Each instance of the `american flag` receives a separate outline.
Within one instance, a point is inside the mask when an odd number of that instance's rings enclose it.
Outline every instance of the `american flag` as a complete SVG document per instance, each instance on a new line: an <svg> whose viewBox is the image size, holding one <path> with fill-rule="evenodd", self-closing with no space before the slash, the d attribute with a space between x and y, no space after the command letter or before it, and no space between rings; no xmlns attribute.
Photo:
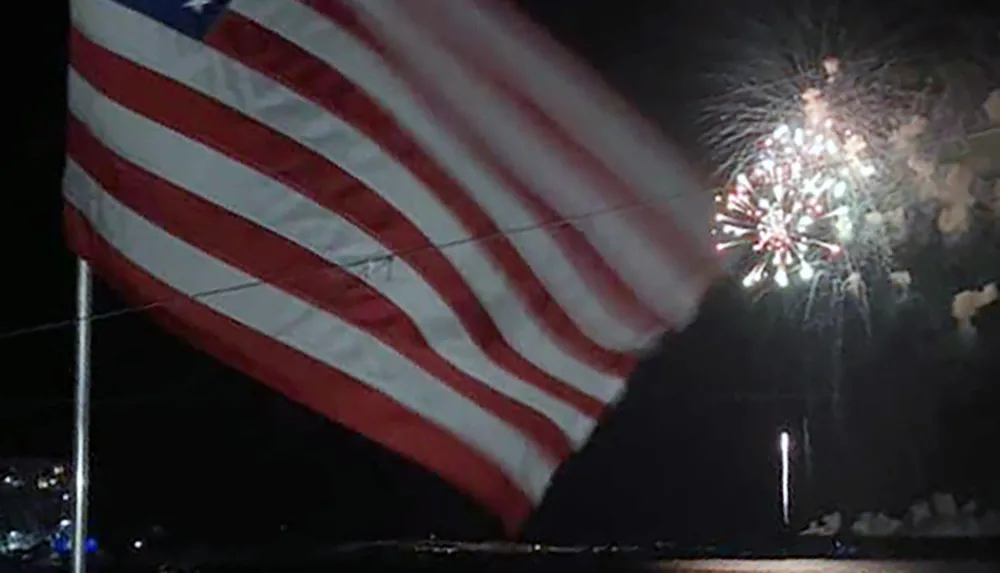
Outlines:
<svg viewBox="0 0 1000 573"><path fill-rule="evenodd" d="M559 464L586 442L603 410L620 396L637 354L660 333L689 324L717 267L708 247L709 202L673 150L580 66L507 5L481 0L73 0L69 84L68 155L64 187L69 242L103 279L139 304L154 305L162 323L204 350L299 402L432 470L483 503L514 530L540 502Z"/></svg>

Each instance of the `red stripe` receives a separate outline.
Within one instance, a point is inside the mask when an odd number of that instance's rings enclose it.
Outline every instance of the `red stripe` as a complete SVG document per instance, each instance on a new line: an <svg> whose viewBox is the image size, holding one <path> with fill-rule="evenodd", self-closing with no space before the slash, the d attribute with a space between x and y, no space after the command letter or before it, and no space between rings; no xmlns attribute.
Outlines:
<svg viewBox="0 0 1000 573"><path fill-rule="evenodd" d="M504 185L537 220L546 225L548 231L581 273L591 291L601 293L606 301L615 307L616 315L627 320L634 329L644 333L665 327L654 318L657 314L642 302L635 292L606 262L584 235L541 198L529 191L471 130L451 112L449 104L435 97L435 90L429 89L408 72L380 41L375 39L373 32L358 19L353 11L336 2L307 1L319 12L336 22L338 26L365 42L370 49L383 57L387 65L422 98L423 107L433 111L437 121L448 126L448 131L457 136L503 180ZM530 268L520 274L531 274ZM422 161L433 162L428 157Z"/></svg>
<svg viewBox="0 0 1000 573"><path fill-rule="evenodd" d="M209 352L227 365L263 382L277 391L401 454L430 469L468 493L498 515L509 531L515 532L533 508L528 498L489 461L461 442L456 437L346 374L326 366L276 341L211 310L150 276L110 247L74 207L67 206L65 213L66 230L71 249L92 264L97 274L137 304L169 302L150 311L161 324L195 346Z"/></svg>
<svg viewBox="0 0 1000 573"><path fill-rule="evenodd" d="M512 374L566 401L591 416L599 416L603 406L600 402L540 371L507 344L486 312L455 269L419 230L376 194L323 158L283 136L229 108L168 79L163 78L95 45L74 30L71 55L74 68L93 79L93 84L114 99L139 113L205 144L213 147L279 181L349 220L372 235L416 269L450 306L462 322L471 337L494 361Z"/></svg>
<svg viewBox="0 0 1000 573"><path fill-rule="evenodd" d="M467 192L453 180L369 97L328 65L279 36L236 14L229 14L219 22L207 40L216 49L280 82L340 117L349 118L352 124L394 157L425 184L456 216L471 236L491 238L480 243L485 252L510 279L510 284L536 316L540 318L559 341L579 359L600 370L618 376L628 375L635 363L634 357L600 347L584 334L550 295L542 283L491 219L469 196ZM333 4L322 4L324 14Z"/></svg>
<svg viewBox="0 0 1000 573"><path fill-rule="evenodd" d="M72 117L68 121L68 154L112 196L163 230L204 252L336 316L379 339L444 383L525 434L560 462L572 454L572 446L558 427L535 410L511 400L454 367L434 351L417 327L400 308L358 278L293 243L159 178L117 156L90 134L82 123ZM156 91L161 87L148 80L137 84ZM182 106L184 100L171 99Z"/></svg>
<svg viewBox="0 0 1000 573"><path fill-rule="evenodd" d="M482 42L463 40L444 21L433 18L431 10L416 10L412 4L400 3L409 16L433 33L455 56L464 61L468 70L490 85L516 105L524 115L558 145L560 150L570 156L573 164L598 184L597 188L605 192L607 201L613 205L642 205L648 202L634 193L630 186L602 161L587 150L533 100L508 81L509 72L501 68L490 53L490 46ZM584 66L575 61L566 51L513 10L504 8L502 2L479 2L502 27L518 30L519 39L532 44L533 52L586 86L588 94L601 100L602 106L619 115L636 115ZM673 222L678 215L667 210L640 209L630 209L627 213L653 241L649 243L658 249L670 264L681 264L690 275L699 279L717 276L721 269L716 258L695 243L686 231ZM685 168L679 180L696 181L694 175ZM685 167L680 160L673 163L678 170ZM645 122L640 118L632 118L639 125ZM656 216L665 212L671 216L665 218Z"/></svg>

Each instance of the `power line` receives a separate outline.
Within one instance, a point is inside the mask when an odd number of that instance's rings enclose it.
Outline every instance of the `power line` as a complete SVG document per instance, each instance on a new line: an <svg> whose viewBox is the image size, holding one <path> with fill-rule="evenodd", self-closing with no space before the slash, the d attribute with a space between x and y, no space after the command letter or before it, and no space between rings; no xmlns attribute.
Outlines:
<svg viewBox="0 0 1000 573"><path fill-rule="evenodd" d="M346 270L364 266L372 267L379 264L390 265L395 259L430 250L440 251L468 244L517 235L523 233L541 229L565 227L577 222L594 218L600 216L648 206L680 197L680 192L664 196L654 201L641 201L588 212L575 216L552 221L500 230L495 233L424 246L400 252L375 254L337 265L340 268ZM241 283L155 301L146 304L129 306L121 309L93 314L88 320L92 323L122 316L140 313L169 305L173 300L190 299L200 299L266 285L268 281L264 279L255 279ZM79 320L74 318L33 325L0 333L0 341L76 326ZM302 275L295 273L291 273L283 278L292 278ZM308 272L321 272L318 268Z"/></svg>

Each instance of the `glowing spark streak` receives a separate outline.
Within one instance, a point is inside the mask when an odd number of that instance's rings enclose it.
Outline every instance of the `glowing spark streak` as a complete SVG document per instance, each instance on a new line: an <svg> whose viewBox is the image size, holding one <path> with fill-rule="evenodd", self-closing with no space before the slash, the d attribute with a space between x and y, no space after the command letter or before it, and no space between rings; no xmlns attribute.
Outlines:
<svg viewBox="0 0 1000 573"><path fill-rule="evenodd" d="M790 523L790 434L785 430L780 436L781 466L781 484L783 520L786 526Z"/></svg>

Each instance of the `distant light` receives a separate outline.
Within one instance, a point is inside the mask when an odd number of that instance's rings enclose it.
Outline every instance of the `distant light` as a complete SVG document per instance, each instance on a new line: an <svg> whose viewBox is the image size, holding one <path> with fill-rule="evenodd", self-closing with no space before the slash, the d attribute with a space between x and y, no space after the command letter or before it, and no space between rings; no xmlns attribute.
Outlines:
<svg viewBox="0 0 1000 573"><path fill-rule="evenodd" d="M135 540L132 545L134 549L139 550L137 549L142 549L145 543L141 540Z"/></svg>
<svg viewBox="0 0 1000 573"><path fill-rule="evenodd" d="M62 555L68 555L72 550L72 542L70 536L64 533L56 535L52 541L52 545L55 552ZM85 551L88 553L95 553L98 549L98 544L95 538L88 538L85 542Z"/></svg>

